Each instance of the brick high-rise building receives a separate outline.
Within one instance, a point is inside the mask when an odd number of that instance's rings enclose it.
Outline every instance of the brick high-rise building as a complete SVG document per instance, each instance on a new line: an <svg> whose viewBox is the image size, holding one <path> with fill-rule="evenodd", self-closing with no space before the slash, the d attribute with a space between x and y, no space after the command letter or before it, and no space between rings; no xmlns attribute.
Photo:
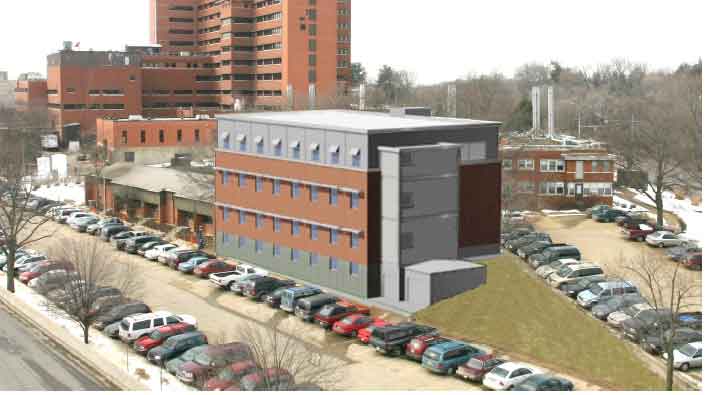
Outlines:
<svg viewBox="0 0 706 395"><path fill-rule="evenodd" d="M351 77L350 65L351 11L350 0L150 0L150 45L127 47L125 52L73 51L70 42L59 52L48 57L48 101L57 129L62 130L66 124L79 124L83 134L95 131L95 119L102 117L124 118L139 114L150 117L172 117L181 108L190 108L194 114L210 114L233 111L239 107L266 110L289 108L308 108L311 104L324 105L334 103L337 96L348 91Z"/></svg>

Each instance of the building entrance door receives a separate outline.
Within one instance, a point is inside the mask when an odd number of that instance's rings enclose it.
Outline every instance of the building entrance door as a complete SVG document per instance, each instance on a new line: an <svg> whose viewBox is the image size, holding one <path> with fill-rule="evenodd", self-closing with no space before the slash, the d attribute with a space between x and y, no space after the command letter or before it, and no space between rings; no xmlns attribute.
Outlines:
<svg viewBox="0 0 706 395"><path fill-rule="evenodd" d="M575 194L577 199L581 199L583 196L583 184L576 184L575 187Z"/></svg>

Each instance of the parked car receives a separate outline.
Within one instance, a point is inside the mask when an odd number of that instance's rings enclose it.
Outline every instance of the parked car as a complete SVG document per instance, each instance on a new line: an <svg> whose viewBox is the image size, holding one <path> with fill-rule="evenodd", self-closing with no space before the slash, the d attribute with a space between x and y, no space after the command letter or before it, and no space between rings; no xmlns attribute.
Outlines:
<svg viewBox="0 0 706 395"><path fill-rule="evenodd" d="M702 341L685 344L674 350L673 356L674 358L673 367L685 372L694 367L702 367L702 358L703 352ZM667 353L663 353L662 355L665 360L668 359Z"/></svg>
<svg viewBox="0 0 706 395"><path fill-rule="evenodd" d="M102 219L95 223L87 226L86 233L93 235L99 235L101 230L107 225L122 224L122 222L119 218L115 217L106 218Z"/></svg>
<svg viewBox="0 0 706 395"><path fill-rule="evenodd" d="M376 319L366 314L355 313L347 316L342 319L335 322L332 328L333 332L344 336L357 337L359 331L371 325Z"/></svg>
<svg viewBox="0 0 706 395"><path fill-rule="evenodd" d="M612 313L636 304L645 304L646 300L638 294L634 293L632 294L618 295L599 302L591 308L591 312L594 317L601 320L607 320L608 316Z"/></svg>
<svg viewBox="0 0 706 395"><path fill-rule="evenodd" d="M629 281L611 281L607 282L594 283L590 288L579 293L576 299L578 305L586 309L589 309L599 303L607 300L616 296L620 296L628 294L638 294L638 290L636 286Z"/></svg>
<svg viewBox="0 0 706 395"><path fill-rule="evenodd" d="M95 217L93 214L81 211L77 211L72 213L66 217L65 222L65 224L71 226L78 219L86 217Z"/></svg>
<svg viewBox="0 0 706 395"><path fill-rule="evenodd" d="M611 209L611 207L607 205L596 205L587 210L587 217L592 219L593 215L594 215L598 214L606 210Z"/></svg>
<svg viewBox="0 0 706 395"><path fill-rule="evenodd" d="M145 252L144 257L151 261L157 261L158 257L162 254L170 251L177 248L177 245L167 243L165 244L158 245L149 250Z"/></svg>
<svg viewBox="0 0 706 395"><path fill-rule="evenodd" d="M164 242L159 236L146 234L146 235L137 236L129 239L125 240L123 249L128 253L133 254L137 254L137 250L145 243L150 242L159 242L163 243Z"/></svg>
<svg viewBox="0 0 706 395"><path fill-rule="evenodd" d="M231 267L231 270L227 271L220 271L212 273L208 275L209 280L214 284L224 289L228 289L234 283L249 274L257 274L266 275L269 273L266 271L247 264L238 264ZM199 274L196 271L195 269L195 274Z"/></svg>
<svg viewBox="0 0 706 395"><path fill-rule="evenodd" d="M208 340L205 334L199 331L195 331L193 332L186 333L179 335L173 336L168 339L162 344L150 350L147 354L147 360L158 365L163 365L165 361L170 359L192 348L199 346L208 344Z"/></svg>
<svg viewBox="0 0 706 395"><path fill-rule="evenodd" d="M693 328L691 329L696 329L701 330L702 326L702 314L699 310L699 312L682 312L677 314L677 322L679 326Z"/></svg>
<svg viewBox="0 0 706 395"><path fill-rule="evenodd" d="M634 228L623 228L621 232L626 239L630 240L641 241L645 241L646 237L653 233L654 233L655 229L650 226L646 224L641 224Z"/></svg>
<svg viewBox="0 0 706 395"><path fill-rule="evenodd" d="M193 273L196 267L201 264L205 262L209 261L209 258L202 256L197 256L192 258L185 262L179 263L178 269L180 272L189 274Z"/></svg>
<svg viewBox="0 0 706 395"><path fill-rule="evenodd" d="M22 283L27 284L33 279L37 278L46 273L50 271L57 270L64 270L69 271L73 269L73 265L67 262L51 261L46 261L34 267L30 270L24 272L19 275L19 279Z"/></svg>
<svg viewBox="0 0 706 395"><path fill-rule="evenodd" d="M101 240L108 242L113 236L126 231L130 229L127 225L121 224L109 224L102 227L100 232L100 236Z"/></svg>
<svg viewBox="0 0 706 395"><path fill-rule="evenodd" d="M294 312L295 316L296 316L304 321L310 322L314 320L316 313L325 306L337 302L340 298L332 294L318 293L313 295L304 297L298 298Z"/></svg>
<svg viewBox="0 0 706 395"><path fill-rule="evenodd" d="M243 290L242 292L243 287L247 281L258 278L264 277L266 275L256 273L254 274L249 274L244 276L229 287L230 291L237 295L238 295L242 296L243 294Z"/></svg>
<svg viewBox="0 0 706 395"><path fill-rule="evenodd" d="M393 323L383 319L378 318L371 323L371 325L366 328L360 329L358 332L358 340L365 344L369 344L371 338L373 333L376 329L390 326L394 325Z"/></svg>
<svg viewBox="0 0 706 395"><path fill-rule="evenodd" d="M255 300L261 301L265 300L266 295L280 288L287 287L292 287L297 284L292 280L283 280L268 276L261 277L249 280L243 285L243 294L248 297Z"/></svg>
<svg viewBox="0 0 706 395"><path fill-rule="evenodd" d="M456 370L459 366L464 364L472 357L485 354L485 352L475 347L468 344L456 341L450 341L433 345L427 348L423 355L422 362L423 367L434 372L449 375L455 374Z"/></svg>
<svg viewBox="0 0 706 395"><path fill-rule="evenodd" d="M183 322L179 322L177 323L169 324L160 327L152 331L148 336L144 336L136 340L133 344L133 349L139 354L144 355L151 349L160 345L167 339L173 336L189 332L192 332L196 330L196 326Z"/></svg>
<svg viewBox="0 0 706 395"><path fill-rule="evenodd" d="M231 272L234 270L235 266L228 263L224 261L215 259L210 259L207 257L202 256L198 256L198 258L207 258L205 261L203 260L194 267L193 274L201 278L208 278L212 274L218 273Z"/></svg>
<svg viewBox="0 0 706 395"><path fill-rule="evenodd" d="M199 355L207 350L210 347L207 343L202 345L191 348L184 352L175 356L169 358L164 365L166 371L171 374L175 376L179 367L183 364L187 362L192 361Z"/></svg>
<svg viewBox="0 0 706 395"><path fill-rule="evenodd" d="M124 250L127 240L135 237L147 235L147 232L143 231L137 231L131 230L133 231L127 231L121 232L111 237L111 244L118 250Z"/></svg>
<svg viewBox="0 0 706 395"><path fill-rule="evenodd" d="M86 232L88 226L97 223L99 220L97 216L91 215L86 215L75 219L70 223L70 227L75 230L81 233Z"/></svg>
<svg viewBox="0 0 706 395"><path fill-rule="evenodd" d="M317 312L314 317L314 321L318 323L320 327L327 329L331 329L336 322L348 316L355 314L361 314L370 315L370 308L362 305L357 305L343 301L339 301L338 303L326 305Z"/></svg>
<svg viewBox="0 0 706 395"><path fill-rule="evenodd" d="M517 251L518 256L523 259L526 260L531 256L535 254L541 254L546 248L553 247L568 246L564 243L553 243L549 241L543 240L539 240L527 245L520 248Z"/></svg>
<svg viewBox="0 0 706 395"><path fill-rule="evenodd" d="M684 267L695 270L701 271L702 265L702 254L700 250L699 252L689 253L683 257L681 263Z"/></svg>
<svg viewBox="0 0 706 395"><path fill-rule="evenodd" d="M621 328L623 322L633 317L641 311L648 310L652 308L649 304L645 303L638 303L619 310L609 314L606 320L609 325L616 328Z"/></svg>
<svg viewBox="0 0 706 395"><path fill-rule="evenodd" d="M147 251L148 251L159 245L162 245L166 242L161 239L156 241L147 242L141 245L137 250L137 254L144 257Z"/></svg>
<svg viewBox="0 0 706 395"><path fill-rule="evenodd" d="M54 218L56 222L61 224L65 224L71 214L76 213L83 212L79 209L73 208L70 208L66 209L61 209L57 211L55 216L54 217Z"/></svg>
<svg viewBox="0 0 706 395"><path fill-rule="evenodd" d="M487 373L497 366L507 362L506 360L497 358L492 354L482 354L471 358L464 364L460 365L456 370L456 374L464 379L474 382L481 382Z"/></svg>
<svg viewBox="0 0 706 395"><path fill-rule="evenodd" d="M672 260L676 262L681 262L682 260L687 254L700 252L703 250L695 243L686 243L685 245L681 245L669 248L666 251L666 255Z"/></svg>
<svg viewBox="0 0 706 395"><path fill-rule="evenodd" d="M636 226L640 224L648 224L649 218L646 213L638 212L629 212L624 216L616 217L615 222L619 227Z"/></svg>
<svg viewBox="0 0 706 395"><path fill-rule="evenodd" d="M425 334L438 334L437 329L429 326L417 324L409 322L401 323L400 324L377 328L373 332L369 343L374 347L377 352L388 355L400 355L404 354L407 343L411 341L414 337Z"/></svg>
<svg viewBox="0 0 706 395"><path fill-rule="evenodd" d="M511 252L516 253L519 248L526 246L538 240L547 241L552 242L551 236L545 233L534 232L517 239L511 240L505 243L505 248Z"/></svg>
<svg viewBox="0 0 706 395"><path fill-rule="evenodd" d="M15 275L18 275L22 273L31 269L32 265L39 262L43 262L48 260L48 256L41 254L35 255L26 255L21 257L15 261L14 270Z"/></svg>
<svg viewBox="0 0 706 395"><path fill-rule="evenodd" d="M617 217L624 216L627 214L625 211L620 210L610 208L612 209L605 210L596 214L593 214L592 218L598 222L614 222Z"/></svg>
<svg viewBox="0 0 706 395"><path fill-rule="evenodd" d="M230 387L239 385L242 378L253 373L256 373L259 369L256 363L251 360L245 360L234 363L223 369L214 377L210 378L203 386L203 390L208 391L223 391Z"/></svg>
<svg viewBox="0 0 706 395"><path fill-rule="evenodd" d="M645 240L649 246L655 246L660 248L676 246L680 245L683 241L671 232L665 231L658 231L646 236Z"/></svg>
<svg viewBox="0 0 706 395"><path fill-rule="evenodd" d="M566 245L568 246L549 247L542 251L542 253L530 256L529 261L530 263L535 269L541 266L547 265L552 262L561 259L566 259L570 258L578 261L582 258L579 250L576 246Z"/></svg>
<svg viewBox="0 0 706 395"><path fill-rule="evenodd" d="M577 265L581 263L573 258L564 258L553 261L546 265L541 266L536 269L536 273L539 277L544 278L548 278L552 274L557 271L565 267L572 265Z"/></svg>
<svg viewBox="0 0 706 395"><path fill-rule="evenodd" d="M213 255L199 250L192 250L188 251L184 251L175 253L168 253L167 261L167 265L172 269L177 270L180 263L185 262L194 257L201 256L211 259L216 258Z"/></svg>
<svg viewBox="0 0 706 395"><path fill-rule="evenodd" d="M521 228L515 229L510 232L505 234L501 234L501 243L503 246L507 243L513 240L518 239L531 233L535 230L527 227L523 227Z"/></svg>
<svg viewBox="0 0 706 395"><path fill-rule="evenodd" d="M295 384L295 380L287 370L278 368L269 368L246 376L241 379L240 384L237 388L242 391L286 391L294 388ZM231 387L225 391L233 390Z"/></svg>
<svg viewBox="0 0 706 395"><path fill-rule="evenodd" d="M441 336L437 334L425 334L413 338L405 345L405 355L410 359L421 362L426 349L432 346L443 343L452 341L452 340Z"/></svg>
<svg viewBox="0 0 706 395"><path fill-rule="evenodd" d="M552 287L557 288L564 284L572 284L577 282L582 279L590 278L597 279L601 279L605 280L605 275L601 267L592 263L583 262L579 264L565 266L549 275L548 281Z"/></svg>
<svg viewBox="0 0 706 395"><path fill-rule="evenodd" d="M193 249L186 247L178 247L180 248L175 248L168 251L163 252L157 256L157 262L167 265L171 259L176 259L177 254L184 252L194 251Z"/></svg>
<svg viewBox="0 0 706 395"><path fill-rule="evenodd" d="M512 387L512 391L573 391L574 387L573 383L566 379L545 374L533 374Z"/></svg>
<svg viewBox="0 0 706 395"><path fill-rule="evenodd" d="M175 315L167 311L154 312L131 316L124 318L121 322L119 335L121 340L128 343L132 342L143 336L147 336L156 329L168 325L184 322L197 327L197 321L193 316L187 315Z"/></svg>
<svg viewBox="0 0 706 395"><path fill-rule="evenodd" d="M531 375L536 374L543 373L540 369L526 364L513 362L507 362L497 366L487 373L483 379L483 385L488 388L494 390L507 390L518 384Z"/></svg>
<svg viewBox="0 0 706 395"><path fill-rule="evenodd" d="M622 328L623 336L634 342L638 342L640 338L653 328L658 326L665 327L670 320L672 319L670 310L666 309L656 309L653 308L641 311L633 317L626 320L622 323Z"/></svg>
<svg viewBox="0 0 706 395"><path fill-rule="evenodd" d="M593 278L585 278L581 279L575 283L569 284L562 284L559 288L560 291L570 298L575 299L578 294L579 293L589 288L591 285L605 281L605 279Z"/></svg>
<svg viewBox="0 0 706 395"><path fill-rule="evenodd" d="M176 377L183 382L201 388L207 380L221 370L236 362L247 361L252 361L253 355L249 345L241 342L234 342L232 343L214 345L210 346L206 351L197 355L194 360L185 363L178 367Z"/></svg>
<svg viewBox="0 0 706 395"><path fill-rule="evenodd" d="M291 314L295 312L295 308L299 300L305 298L323 293L320 289L313 287L309 287L304 286L300 287L288 288L281 294L280 309L287 312Z"/></svg>
<svg viewBox="0 0 706 395"><path fill-rule="evenodd" d="M267 305L272 308L279 309L281 303L282 295L289 289L295 287L281 287L270 293L265 296L264 300Z"/></svg>
<svg viewBox="0 0 706 395"><path fill-rule="evenodd" d="M662 333L660 330L654 329L641 337L640 344L643 349L651 354L660 355L665 351L664 349L665 339L671 337L675 348L677 348L685 344L696 342L702 340L702 335L701 331L689 328L675 328L673 332L669 329L664 330L664 337L662 337Z"/></svg>
<svg viewBox="0 0 706 395"><path fill-rule="evenodd" d="M37 278L33 279L28 282L28 286L41 294L45 295L57 288L61 287L65 282L77 279L78 277L76 273L65 271L67 270L52 270Z"/></svg>
<svg viewBox="0 0 706 395"><path fill-rule="evenodd" d="M107 312L99 316L94 323L94 327L99 330L103 329L108 325L113 323L120 322L123 318L133 314L142 314L151 312L151 309L145 304L141 302L130 302L125 304L116 306L112 308Z"/></svg>
<svg viewBox="0 0 706 395"><path fill-rule="evenodd" d="M20 249L15 252L15 262L20 258L23 256L31 254L35 254L37 253L24 249ZM3 271L6 271L5 265L6 266L8 260L8 256L1 250L0 251L0 269L3 269Z"/></svg>

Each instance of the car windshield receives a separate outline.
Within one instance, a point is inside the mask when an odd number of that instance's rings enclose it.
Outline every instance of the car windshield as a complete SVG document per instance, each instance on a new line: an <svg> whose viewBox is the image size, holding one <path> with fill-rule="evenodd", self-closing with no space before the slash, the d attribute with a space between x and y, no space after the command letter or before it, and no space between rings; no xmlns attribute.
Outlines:
<svg viewBox="0 0 706 395"><path fill-rule="evenodd" d="M577 282L577 286L582 289L585 289L589 287L593 284L590 279L582 279Z"/></svg>
<svg viewBox="0 0 706 395"><path fill-rule="evenodd" d="M354 319L356 319L352 316L350 316L343 318L340 322L343 324L347 325L352 324Z"/></svg>
<svg viewBox="0 0 706 395"><path fill-rule="evenodd" d="M509 372L506 370L500 367L496 367L490 372L494 375L496 375L500 377L505 377L507 376Z"/></svg>
<svg viewBox="0 0 706 395"><path fill-rule="evenodd" d="M197 355L194 359L194 362L198 363L199 365L206 366L210 366L211 363L215 360L214 356L210 353L204 352L206 353L201 353Z"/></svg>
<svg viewBox="0 0 706 395"><path fill-rule="evenodd" d="M434 360L438 360L440 359L440 355L438 352L430 350L427 350L424 354L424 356L428 359Z"/></svg>
<svg viewBox="0 0 706 395"><path fill-rule="evenodd" d="M611 298L605 303L608 307L612 309L616 309L620 307L623 303L624 300L621 298Z"/></svg>
<svg viewBox="0 0 706 395"><path fill-rule="evenodd" d="M467 366L471 368L478 369L482 369L483 367L483 362L477 359L471 359L467 362Z"/></svg>
<svg viewBox="0 0 706 395"><path fill-rule="evenodd" d="M692 344L685 344L678 348L678 349L681 353L689 357L691 357L696 354L699 350L691 345Z"/></svg>
<svg viewBox="0 0 706 395"><path fill-rule="evenodd" d="M558 271L558 275L562 277L564 277L568 276L571 272L572 271L571 268L567 267L564 267L559 270Z"/></svg>
<svg viewBox="0 0 706 395"><path fill-rule="evenodd" d="M171 348L175 346L179 340L178 337L171 337L166 341L164 342L164 346L168 348Z"/></svg>
<svg viewBox="0 0 706 395"><path fill-rule="evenodd" d="M598 283L594 283L589 289L591 293L592 293L595 295L599 295L603 289Z"/></svg>
<svg viewBox="0 0 706 395"><path fill-rule="evenodd" d="M160 331L156 330L151 333L149 337L153 340L161 340L162 338L162 334Z"/></svg>
<svg viewBox="0 0 706 395"><path fill-rule="evenodd" d="M333 313L337 306L333 305L327 305L325 306L318 312L322 315L329 315Z"/></svg>

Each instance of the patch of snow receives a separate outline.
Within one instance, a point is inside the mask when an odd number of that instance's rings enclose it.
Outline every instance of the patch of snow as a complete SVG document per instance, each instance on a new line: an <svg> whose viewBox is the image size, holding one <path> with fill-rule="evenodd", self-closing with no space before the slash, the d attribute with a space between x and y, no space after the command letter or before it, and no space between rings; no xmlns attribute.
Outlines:
<svg viewBox="0 0 706 395"><path fill-rule="evenodd" d="M171 167L171 163L169 162L165 162L167 163L151 164L145 166L156 168L167 168Z"/></svg>
<svg viewBox="0 0 706 395"><path fill-rule="evenodd" d="M613 199L613 207L626 211L636 213L645 212L650 211L644 207L634 204L634 203L614 194Z"/></svg>
<svg viewBox="0 0 706 395"><path fill-rule="evenodd" d="M569 210L554 210L544 209L540 211L546 216L551 217L574 216L578 216L578 215L582 216L586 215L585 213L575 209Z"/></svg>
<svg viewBox="0 0 706 395"><path fill-rule="evenodd" d="M69 183L67 184L60 184L45 186L40 186L39 188L32 192L32 195L46 199L62 202L70 201L80 205L85 205L85 190L84 184L75 184Z"/></svg>
<svg viewBox="0 0 706 395"><path fill-rule="evenodd" d="M706 224L704 224L704 219L702 206L694 206L689 199L678 200L676 196L672 191L664 191L662 194L664 209L677 215L686 225L686 231L679 236L686 240L691 240L703 243L706 230ZM654 207L654 202L646 195L634 189L630 190L636 193L635 199L648 205ZM649 196L655 196L652 192Z"/></svg>

